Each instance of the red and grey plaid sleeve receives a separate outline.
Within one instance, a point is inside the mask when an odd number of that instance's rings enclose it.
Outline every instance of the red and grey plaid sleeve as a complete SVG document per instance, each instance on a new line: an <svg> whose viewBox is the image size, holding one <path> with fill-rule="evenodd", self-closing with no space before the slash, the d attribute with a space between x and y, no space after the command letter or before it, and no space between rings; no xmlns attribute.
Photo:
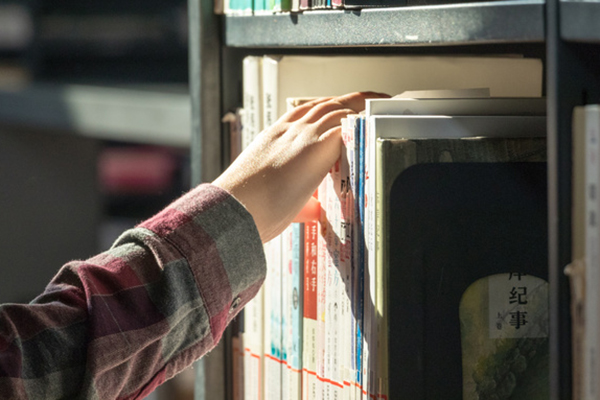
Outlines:
<svg viewBox="0 0 600 400"><path fill-rule="evenodd" d="M28 305L11 304L0 306L0 397L8 399L55 399L62 398L111 399L131 399L144 397L160 384L215 347L228 323L256 293L262 284L266 272L262 244L252 218L243 206L221 189L210 185L201 185L172 204L159 214L124 234L110 250L86 261L71 262L63 267L41 295Z"/></svg>

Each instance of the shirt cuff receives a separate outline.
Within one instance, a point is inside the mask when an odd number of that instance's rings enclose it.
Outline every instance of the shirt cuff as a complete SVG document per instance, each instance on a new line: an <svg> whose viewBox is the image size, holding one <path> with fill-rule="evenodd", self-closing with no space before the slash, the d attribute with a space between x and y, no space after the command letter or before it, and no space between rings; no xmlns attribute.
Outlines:
<svg viewBox="0 0 600 400"><path fill-rule="evenodd" d="M139 227L150 230L162 240L167 241L180 255L160 254L154 249L155 254L165 264L174 258L185 258L191 270L208 315L214 344L218 342L225 328L249 300L254 297L262 285L266 274L266 264L262 241L251 214L236 199L223 189L209 184L202 184L183 196L154 217L142 223ZM155 249L162 247L150 246Z"/></svg>

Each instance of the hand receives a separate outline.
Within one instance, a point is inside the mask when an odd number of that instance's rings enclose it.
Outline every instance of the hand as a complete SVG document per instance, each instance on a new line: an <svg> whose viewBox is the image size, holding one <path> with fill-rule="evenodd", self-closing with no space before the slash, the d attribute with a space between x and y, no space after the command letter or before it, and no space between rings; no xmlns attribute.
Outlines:
<svg viewBox="0 0 600 400"><path fill-rule="evenodd" d="M320 183L340 156L342 144L340 120L350 114L358 113L364 109L365 99L390 96L371 92L360 92L338 97L318 99L297 107L282 116L275 124L261 132L258 136L224 173L212 183L226 190L245 206L253 217L263 242L267 242L282 232L294 219L308 201Z"/></svg>

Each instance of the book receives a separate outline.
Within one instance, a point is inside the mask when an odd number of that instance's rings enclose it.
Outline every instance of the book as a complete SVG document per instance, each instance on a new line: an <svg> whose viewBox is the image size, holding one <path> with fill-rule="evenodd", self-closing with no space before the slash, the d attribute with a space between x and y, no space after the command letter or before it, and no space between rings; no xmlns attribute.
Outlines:
<svg viewBox="0 0 600 400"><path fill-rule="evenodd" d="M263 117L262 104L262 57L258 56L246 56L243 60L243 108L244 112L243 114L242 149L246 148L263 129L262 121Z"/></svg>
<svg viewBox="0 0 600 400"><path fill-rule="evenodd" d="M265 290L263 286L252 300L247 303L243 311L243 332L242 339L244 347L243 372L244 388L244 398L247 400L263 400L264 392L263 380L264 372L264 353L263 349L264 335L264 306Z"/></svg>
<svg viewBox="0 0 600 400"><path fill-rule="evenodd" d="M600 279L600 263L598 256L600 234L598 230L596 219L600 212L600 203L597 197L597 190L600 184L600 176L598 164L600 153L599 138L600 118L600 107L596 105L578 106L573 110L573 127L572 138L573 142L572 235L572 262L568 268L572 288L573 346L573 399L600 399L600 385L596 377L598 373L598 353L600 349L599 335L600 331L600 323L597 313L600 297L596 290L590 290Z"/></svg>
<svg viewBox="0 0 600 400"><path fill-rule="evenodd" d="M485 98L402 98L368 99L366 105L365 114L369 116L380 115L432 115L463 116L482 115L515 116L519 115L542 116L546 115L546 99L541 97L523 98L483 97Z"/></svg>
<svg viewBox="0 0 600 400"><path fill-rule="evenodd" d="M304 239L304 280L303 315L303 345L302 362L303 366L302 373L302 400L316 399L318 387L316 374L317 368L317 336L318 332L317 321L318 317L317 308L317 294L318 232L318 225L317 221L305 222Z"/></svg>
<svg viewBox="0 0 600 400"><path fill-rule="evenodd" d="M281 269L282 251L282 235L280 235L264 244L267 264L267 273L264 285L265 289L264 306L264 333L263 337L264 341L264 374L263 378L264 386L264 400L275 400L281 398L282 390L282 285L282 273Z"/></svg>
<svg viewBox="0 0 600 400"><path fill-rule="evenodd" d="M377 228L378 260L375 278L378 282L401 283L404 290L394 290L378 284L376 295L377 332L372 339L378 338L380 351L377 356L375 385L379 396L394 398L478 398L475 393L484 394L482 386L469 385L471 392L464 391L461 348L460 300L467 287L480 278L514 272L547 280L544 258L545 220L537 207L545 208L545 143L542 129L523 133L517 124L505 130L504 135L511 138L498 138L499 132L488 135L485 130L471 131L478 138L432 139L436 132L426 128L411 132L426 132L429 139L399 139L379 138L376 156L378 165ZM501 249L526 247L529 259L510 263L498 262ZM530 380L538 391L547 382L547 359L541 356L535 359L539 378ZM547 352L547 329L541 337L530 334L539 353ZM521 196L529 211L535 211L528 220L514 201ZM547 299L546 308L535 311L541 316L536 326L547 324ZM522 379L511 390L532 390ZM524 344L511 336L511 350ZM529 287L545 287L540 280L535 280ZM504 353L509 351L495 342L487 348L502 347ZM547 392L541 391L539 396L525 398L546 398ZM508 225L502 218L520 223L516 225ZM394 309L394 318L384 318ZM490 311L489 321L498 315ZM406 137L411 130L407 129L400 136Z"/></svg>
<svg viewBox="0 0 600 400"><path fill-rule="evenodd" d="M302 223L293 223L291 227L292 231L290 249L292 254L290 268L288 269L289 277L288 282L290 290L288 292L288 307L290 311L290 325L288 346L288 350L289 388L289 398L293 400L302 400L302 378L303 356L303 302L304 284L303 280L304 264L304 249L305 225Z"/></svg>
<svg viewBox="0 0 600 400"><path fill-rule="evenodd" d="M393 132L394 137L404 134L408 138L417 131L422 138L458 138L483 132L490 136L523 135L527 136L536 135L542 138L545 134L545 100L540 98L522 99L509 99L486 98L482 99L375 99L367 101L367 115L369 115L369 138L372 143L387 132ZM384 285L373 285L381 281L382 267L382 250L377 243L384 243L376 236L380 229L377 225L377 218L383 212L377 208L375 201L367 202L365 209L367 216L365 237L367 241L368 256L365 280L370 282L369 289L370 299L367 303L366 316L368 330L366 334L370 348L378 354L379 366L372 365L370 370L383 370L382 375L387 377L386 368L387 362L386 351L387 335L386 321L381 315L386 315ZM367 172L367 189L366 198L376 200L376 191L378 175ZM381 169L376 167L376 147L367 144L368 156L367 170L374 171ZM382 381L373 383L370 390L386 390L385 377ZM391 114L400 112L409 114L402 116L373 116L378 113ZM471 116L478 114L491 114L484 118ZM441 113L447 115L416 115L415 114ZM380 320L374 322L373 317L378 315ZM515 114L525 114L520 117Z"/></svg>
<svg viewBox="0 0 600 400"><path fill-rule="evenodd" d="M513 57L423 56L321 56L266 55L263 60L263 100L264 126L269 126L286 111L286 98L291 97L312 97L341 95L355 91L374 91L394 94L410 90L440 89L489 88L491 97L539 97L542 93L542 64L540 59Z"/></svg>

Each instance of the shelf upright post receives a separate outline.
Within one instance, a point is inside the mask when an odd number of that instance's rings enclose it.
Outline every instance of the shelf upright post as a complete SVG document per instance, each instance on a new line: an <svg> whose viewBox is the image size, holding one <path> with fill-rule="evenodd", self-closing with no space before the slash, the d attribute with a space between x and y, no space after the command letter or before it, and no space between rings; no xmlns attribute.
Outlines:
<svg viewBox="0 0 600 400"><path fill-rule="evenodd" d="M191 103L191 174L192 186L214 180L221 171L221 128L220 121L221 111L220 74L221 52L220 29L218 17L214 14L212 1L202 0L188 0L189 36L189 79ZM211 353L195 363L196 378L194 400L225 400L225 349L222 341Z"/></svg>
<svg viewBox="0 0 600 400"><path fill-rule="evenodd" d="M220 20L214 13L212 1L202 0L188 0L189 28L189 78L192 114L191 150L192 168L192 185L214 180L221 172L221 115L221 45Z"/></svg>
<svg viewBox="0 0 600 400"><path fill-rule="evenodd" d="M570 113L576 100L576 92L566 84L569 73L569 60L566 59L567 49L560 36L559 12L560 8L559 0L546 0L547 65L546 70L547 79L548 179L549 279L550 289L550 392L551 400L569 399L571 395L571 352L570 297L568 281L564 274L564 268L571 260L571 173L572 169L571 150Z"/></svg>

